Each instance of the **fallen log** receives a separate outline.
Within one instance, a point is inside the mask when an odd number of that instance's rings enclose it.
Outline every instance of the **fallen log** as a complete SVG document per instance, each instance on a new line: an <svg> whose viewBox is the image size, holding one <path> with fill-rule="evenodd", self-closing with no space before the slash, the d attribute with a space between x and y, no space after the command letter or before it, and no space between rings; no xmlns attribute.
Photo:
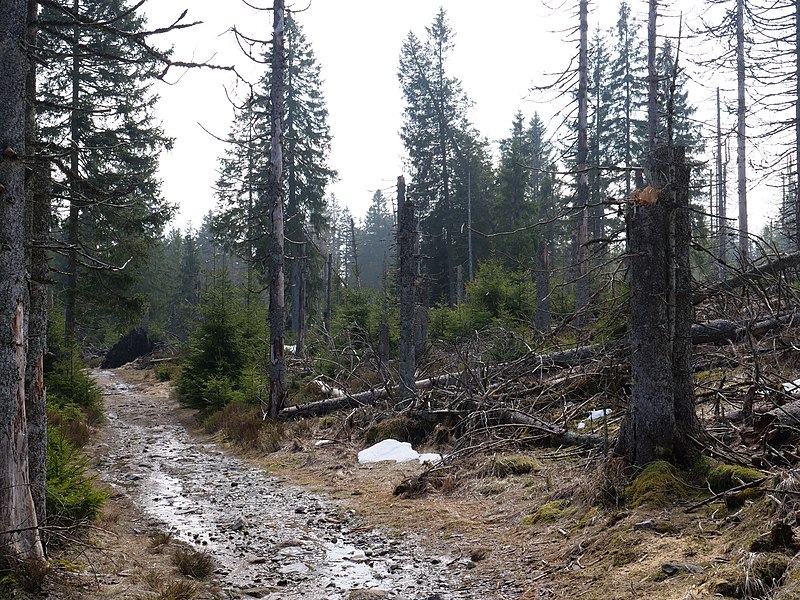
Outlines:
<svg viewBox="0 0 800 600"><path fill-rule="evenodd" d="M755 281L778 274L788 268L792 268L800 265L800 251L784 255L780 255L765 263L754 265L749 269L720 282L708 286L697 291L693 297L693 303L698 304L711 297L737 289Z"/></svg>
<svg viewBox="0 0 800 600"><path fill-rule="evenodd" d="M281 411L280 417L288 419L300 416L320 416L336 410L350 408L372 404L380 400L395 396L398 386L389 386L381 388L376 388L367 391L335 398L329 398L301 405L287 407ZM606 347L602 345L593 345L541 355L535 354L524 357L519 360L541 369L569 366L592 358ZM417 381L416 386L417 391L423 391L450 386L464 380L465 376L464 372L455 372ZM485 368L485 375L508 367L513 363L503 363Z"/></svg>
<svg viewBox="0 0 800 600"><path fill-rule="evenodd" d="M692 344L713 343L744 340L748 332L755 335L761 335L769 331L789 325L800 318L800 313L793 311L754 323L718 319L692 325ZM500 373L509 368L525 365L532 371L571 366L590 360L603 354L607 354L623 346L619 341L608 344L587 345L572 349L545 354L530 353L517 361L484 367L483 374L487 376ZM286 419L304 416L320 416L337 410L373 404L380 400L394 397L398 386L388 386L354 394L346 394L340 397L329 398L301 405L287 407L281 411L280 417ZM455 372L417 381L416 390L421 391L447 387L464 381L466 376L465 372Z"/></svg>

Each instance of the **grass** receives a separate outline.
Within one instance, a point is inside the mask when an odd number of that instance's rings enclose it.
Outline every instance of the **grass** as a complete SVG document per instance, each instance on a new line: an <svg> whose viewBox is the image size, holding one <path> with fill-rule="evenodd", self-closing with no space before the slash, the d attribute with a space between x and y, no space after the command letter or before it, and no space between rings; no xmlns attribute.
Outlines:
<svg viewBox="0 0 800 600"><path fill-rule="evenodd" d="M200 580L208 578L213 572L215 564L213 558L206 552L202 552L189 548L179 548L174 551L172 563L182 575Z"/></svg>

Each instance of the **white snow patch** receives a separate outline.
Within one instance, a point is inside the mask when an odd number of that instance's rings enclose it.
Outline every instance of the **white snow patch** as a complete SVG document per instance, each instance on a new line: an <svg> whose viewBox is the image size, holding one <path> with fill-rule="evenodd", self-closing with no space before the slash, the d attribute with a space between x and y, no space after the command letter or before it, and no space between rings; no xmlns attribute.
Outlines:
<svg viewBox="0 0 800 600"><path fill-rule="evenodd" d="M296 345L284 345L284 351L285 353L294 354L296 353Z"/></svg>
<svg viewBox="0 0 800 600"><path fill-rule="evenodd" d="M594 410L590 412L587 418L591 421L601 419L608 415L612 414L612 409L608 408L603 408L605 409Z"/></svg>
<svg viewBox="0 0 800 600"><path fill-rule="evenodd" d="M577 429L583 429L586 427L586 423L583 421L582 421L577 424Z"/></svg>
<svg viewBox="0 0 800 600"><path fill-rule="evenodd" d="M392 439L386 439L374 445L359 452L358 457L359 463L363 464L380 462L384 461L407 462L417 460L420 462L430 461L431 462L437 462L441 460L440 454L430 453L421 455L413 449L410 443L406 442L402 442Z"/></svg>
<svg viewBox="0 0 800 600"><path fill-rule="evenodd" d="M328 384L320 380L316 379L311 382L323 393L327 395L332 398L340 398L346 396L343 390L337 387Z"/></svg>
<svg viewBox="0 0 800 600"><path fill-rule="evenodd" d="M781 385L786 393L798 396L800 393L800 379L797 379L791 382L785 382Z"/></svg>
<svg viewBox="0 0 800 600"><path fill-rule="evenodd" d="M335 443L333 440L325 439L319 439L321 440L317 440L314 444L316 446L324 446L329 445Z"/></svg>

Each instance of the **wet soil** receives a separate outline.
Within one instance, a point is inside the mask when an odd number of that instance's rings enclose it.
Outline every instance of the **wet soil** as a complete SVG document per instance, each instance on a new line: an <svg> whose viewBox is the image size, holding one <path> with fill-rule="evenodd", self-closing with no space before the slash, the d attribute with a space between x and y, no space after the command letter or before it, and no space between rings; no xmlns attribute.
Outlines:
<svg viewBox="0 0 800 600"><path fill-rule="evenodd" d="M124 371L95 371L95 377L104 390L107 420L95 449L99 476L112 489L117 500L129 500L131 508L142 516L141 531L165 530L176 540L208 553L217 565L213 578L218 598L380 598L435 599L488 598L487 591L464 585L459 574L473 565L461 556L441 552L441 548L428 548L412 535L391 534L378 529L341 504L287 483L229 452L212 441L189 433L185 424L187 416L170 398L166 385L149 382L133 383Z"/></svg>

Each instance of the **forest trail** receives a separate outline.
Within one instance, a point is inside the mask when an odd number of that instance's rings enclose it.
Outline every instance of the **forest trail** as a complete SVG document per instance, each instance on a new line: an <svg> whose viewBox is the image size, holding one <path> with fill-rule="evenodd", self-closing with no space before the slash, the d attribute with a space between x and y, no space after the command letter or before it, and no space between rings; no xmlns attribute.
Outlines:
<svg viewBox="0 0 800 600"><path fill-rule="evenodd" d="M217 563L214 579L223 598L303 598L307 600L345 598L463 599L492 597L486 590L460 589L455 570L449 568L459 557L430 554L410 536L399 539L382 533L333 502L291 486L221 449L211 441L201 440L189 433L181 420L186 414L169 396L166 384L131 381L136 372L122 370L114 371L98 370L93 373L103 391L107 421L100 434L97 449L99 478L118 495L129 497L144 516L141 529L170 531L175 539L208 552Z"/></svg>

